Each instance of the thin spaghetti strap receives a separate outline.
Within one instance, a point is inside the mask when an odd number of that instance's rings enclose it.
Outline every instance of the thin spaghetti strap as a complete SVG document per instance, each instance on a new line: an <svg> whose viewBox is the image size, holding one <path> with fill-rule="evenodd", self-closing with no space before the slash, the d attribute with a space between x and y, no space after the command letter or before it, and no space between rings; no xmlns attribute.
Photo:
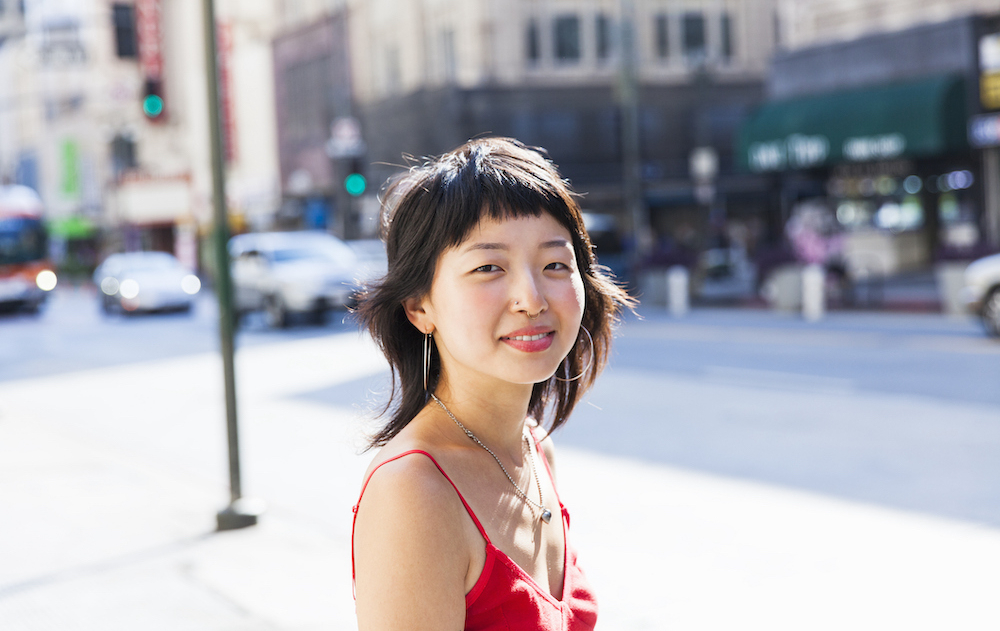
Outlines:
<svg viewBox="0 0 1000 631"><path fill-rule="evenodd" d="M539 439L536 434L533 427L529 425L528 430L535 445L535 450L542 461L556 495L556 498L561 508L565 510L560 498L556 482L544 450L542 447L541 443L543 439Z"/></svg>
<svg viewBox="0 0 1000 631"><path fill-rule="evenodd" d="M359 507L365 491L371 478L380 467L403 457L414 453L421 454L429 458L446 480L451 484L463 505L479 531L488 544L492 543L481 523L452 480L432 455L426 451L413 449L406 451L384 461L375 467L365 480L357 503L352 508L353 514L351 541L352 573L352 581L356 577L354 557L354 531Z"/></svg>

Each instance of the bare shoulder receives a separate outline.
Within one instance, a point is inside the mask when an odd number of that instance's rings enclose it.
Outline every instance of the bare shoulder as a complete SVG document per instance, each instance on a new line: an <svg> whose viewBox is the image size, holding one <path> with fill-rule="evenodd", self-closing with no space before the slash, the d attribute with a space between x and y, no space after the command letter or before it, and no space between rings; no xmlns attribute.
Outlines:
<svg viewBox="0 0 1000 631"><path fill-rule="evenodd" d="M417 453L380 455L374 461L368 482L357 510L353 544L354 550L358 620L361 629L420 629L461 628L465 613L465 584L470 562L469 545L460 544L467 538L462 525L463 508L453 488L427 456Z"/></svg>

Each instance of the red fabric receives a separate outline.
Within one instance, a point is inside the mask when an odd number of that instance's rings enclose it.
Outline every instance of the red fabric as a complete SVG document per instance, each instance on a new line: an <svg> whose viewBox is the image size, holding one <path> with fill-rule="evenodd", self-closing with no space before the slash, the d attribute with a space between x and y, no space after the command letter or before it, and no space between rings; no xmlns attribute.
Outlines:
<svg viewBox="0 0 1000 631"><path fill-rule="evenodd" d="M503 552L492 544L485 530L451 479L431 455L423 450L410 450L383 462L379 466L410 454L419 453L429 458L453 487L486 542L486 560L481 575L472 589L466 596L466 631L591 631L596 626L597 612L596 599L583 572L577 564L577 554L568 542L567 531L570 515L560 501L565 546L563 596L561 601L556 599L538 584ZM551 478L551 471L542 450L538 450ZM352 526L352 576L354 575L353 532ZM360 496L354 508L354 520L361 500ZM370 475L361 491L362 498L369 479Z"/></svg>

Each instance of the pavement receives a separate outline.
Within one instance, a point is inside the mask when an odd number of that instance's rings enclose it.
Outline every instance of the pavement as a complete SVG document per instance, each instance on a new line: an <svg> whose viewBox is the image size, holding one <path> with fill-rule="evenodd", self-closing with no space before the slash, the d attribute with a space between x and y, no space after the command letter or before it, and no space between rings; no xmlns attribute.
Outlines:
<svg viewBox="0 0 1000 631"><path fill-rule="evenodd" d="M356 628L350 580L350 511L371 454L360 452L375 396L339 407L314 395L386 373L383 361L371 343L356 333L241 347L237 359L244 490L268 505L257 527L215 533L215 514L228 503L221 360L213 352L0 382L0 629L4 631L158 631L306 631ZM557 448L561 495L573 516L571 535L600 598L602 630L827 629L1000 629L1000 531L996 527L568 447ZM612 368L607 379L611 393L628 387L682 390L691 384L667 376L657 383L633 370L617 376ZM759 392L759 384L728 382L723 390L706 391L703 396L738 397ZM835 390L824 395L831 401L844 394Z"/></svg>

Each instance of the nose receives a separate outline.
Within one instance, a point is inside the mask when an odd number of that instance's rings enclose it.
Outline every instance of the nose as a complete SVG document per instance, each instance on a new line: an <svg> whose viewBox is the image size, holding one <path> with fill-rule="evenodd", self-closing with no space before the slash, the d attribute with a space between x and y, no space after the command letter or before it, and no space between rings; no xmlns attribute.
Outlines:
<svg viewBox="0 0 1000 631"><path fill-rule="evenodd" d="M541 281L537 276L529 271L518 275L512 294L511 308L514 312L523 313L531 319L535 318L548 307Z"/></svg>

